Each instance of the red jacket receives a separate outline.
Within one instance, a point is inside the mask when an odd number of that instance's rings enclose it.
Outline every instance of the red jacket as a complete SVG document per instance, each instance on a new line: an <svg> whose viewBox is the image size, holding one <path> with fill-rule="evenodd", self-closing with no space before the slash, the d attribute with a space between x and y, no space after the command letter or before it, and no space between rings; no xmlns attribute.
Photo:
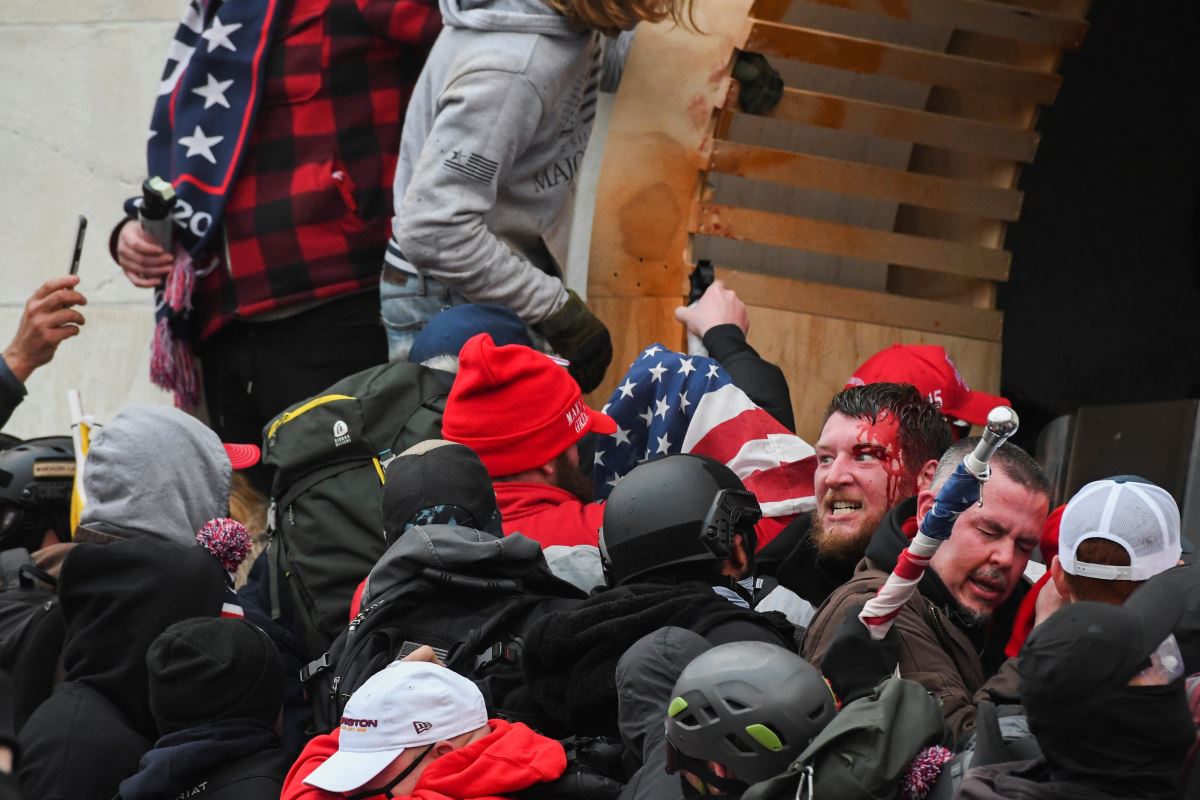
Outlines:
<svg viewBox="0 0 1200 800"><path fill-rule="evenodd" d="M410 797L416 800L487 800L504 797L539 783L553 781L562 775L566 768L566 756L560 742L539 735L523 724L494 719L489 721L492 732L485 737L433 761L423 771ZM310 741L288 773L281 794L281 800L337 800L345 796L306 785L302 781L338 749L338 729Z"/></svg>
<svg viewBox="0 0 1200 800"><path fill-rule="evenodd" d="M604 504L596 502L585 504L566 491L546 484L518 482L496 481L495 488L498 506L501 513L503 531L506 535L517 532L539 542L543 548L555 545L598 545L599 531L602 525ZM794 517L763 518L756 526L758 551L773 540Z"/></svg>
<svg viewBox="0 0 1200 800"><path fill-rule="evenodd" d="M587 545L598 546L599 532L603 517L603 503L584 504L565 490L544 483L497 481L495 487L498 506L501 514L503 531L506 535L517 532L539 542L543 548L555 545Z"/></svg>

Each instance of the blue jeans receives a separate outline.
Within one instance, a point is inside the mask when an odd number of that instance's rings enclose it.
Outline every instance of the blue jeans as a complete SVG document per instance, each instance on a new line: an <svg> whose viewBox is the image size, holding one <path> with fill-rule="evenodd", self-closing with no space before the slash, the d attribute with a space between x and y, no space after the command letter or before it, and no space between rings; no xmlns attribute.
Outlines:
<svg viewBox="0 0 1200 800"><path fill-rule="evenodd" d="M417 335L434 315L452 306L467 303L466 298L434 279L384 266L385 276L380 285L380 306L382 322L386 330L388 346L388 357L390 361L406 360Z"/></svg>

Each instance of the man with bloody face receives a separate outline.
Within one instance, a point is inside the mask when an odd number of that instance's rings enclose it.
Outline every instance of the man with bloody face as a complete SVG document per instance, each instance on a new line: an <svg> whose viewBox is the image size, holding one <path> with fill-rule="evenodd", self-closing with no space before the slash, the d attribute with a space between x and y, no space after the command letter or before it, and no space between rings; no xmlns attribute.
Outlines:
<svg viewBox="0 0 1200 800"><path fill-rule="evenodd" d="M894 623L901 636L900 676L923 684L939 700L948 729L960 743L974 727L975 705L981 699L1014 702L1018 692L1014 659L1005 660L1004 647L1026 587L1022 577L1048 514L1050 487L1038 464L1012 442L997 450L991 461L991 476L982 489L980 502L969 507L955 521L951 536L937 549L911 598L900 609ZM849 613L857 615L862 605L878 591L895 567L901 552L908 546L916 523L932 510L937 492L979 440L970 437L954 444L941 458L929 485L888 512L877 526L851 579L831 593L808 628L801 655L818 667L822 664L839 626Z"/></svg>
<svg viewBox="0 0 1200 800"><path fill-rule="evenodd" d="M872 535L888 511L929 486L940 456L950 444L950 430L938 408L907 384L879 383L849 388L835 395L826 413L826 420L816 445L817 465L813 481L817 505L810 517L798 519L779 538L796 544L780 565L776 574L780 583L818 607L834 589L849 580Z"/></svg>

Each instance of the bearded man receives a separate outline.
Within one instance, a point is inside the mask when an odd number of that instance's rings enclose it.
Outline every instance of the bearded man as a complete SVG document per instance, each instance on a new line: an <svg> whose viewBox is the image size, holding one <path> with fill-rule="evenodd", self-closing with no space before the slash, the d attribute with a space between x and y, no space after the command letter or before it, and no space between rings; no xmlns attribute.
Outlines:
<svg viewBox="0 0 1200 800"><path fill-rule="evenodd" d="M817 504L810 517L799 518L791 525L802 530L781 533L780 540L791 534L796 544L777 569L778 582L816 607L821 605L833 590L850 579L874 532L889 511L929 487L941 455L951 444L951 431L939 408L908 384L876 383L844 389L832 398L816 448L817 465L813 481ZM901 522L912 532L916 532L915 509Z"/></svg>

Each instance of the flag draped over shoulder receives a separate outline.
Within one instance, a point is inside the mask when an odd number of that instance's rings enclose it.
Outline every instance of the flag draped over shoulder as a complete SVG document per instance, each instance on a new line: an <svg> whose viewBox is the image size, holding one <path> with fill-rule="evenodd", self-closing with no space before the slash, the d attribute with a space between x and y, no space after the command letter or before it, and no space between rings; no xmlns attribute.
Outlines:
<svg viewBox="0 0 1200 800"><path fill-rule="evenodd" d="M605 499L623 476L642 462L669 454L686 453L707 456L726 464L758 498L764 514L757 531L759 548L767 544L795 515L811 511L815 504L813 485L815 450L750 400L714 359L680 354L655 343L636 358L603 410L619 424L616 434L598 437L592 473L596 499Z"/></svg>

